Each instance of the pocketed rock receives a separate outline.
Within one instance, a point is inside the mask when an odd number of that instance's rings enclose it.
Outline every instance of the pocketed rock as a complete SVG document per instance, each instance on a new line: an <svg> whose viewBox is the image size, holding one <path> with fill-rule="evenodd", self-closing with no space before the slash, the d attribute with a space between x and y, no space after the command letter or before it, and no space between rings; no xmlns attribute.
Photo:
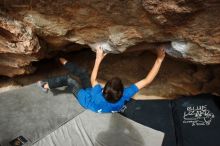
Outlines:
<svg viewBox="0 0 220 146"><path fill-rule="evenodd" d="M128 0L124 1L120 0L103 1L97 0L80 0L76 1L68 0L36 0L28 1L22 0L18 1L10 0L2 0L0 4L0 54L14 54L7 57L2 57L0 64L6 68L16 68L10 76L21 75L22 72L15 73L20 67L23 71L27 66L31 66L32 62L48 57L53 57L61 51L72 51L89 46L94 48L95 44L108 44L104 46L110 46L114 53L122 53L128 49L142 43L151 44L155 46L159 43L168 43L172 42L177 44L168 50L167 54L178 59L198 64L220 64L220 2L219 0L206 0L202 1L186 0L169 0L165 1L153 0ZM182 41L186 45L185 50L179 50L178 46L180 46ZM16 55L23 60L15 59L6 63L11 57ZM0 75L9 76L6 72L1 72ZM74 43L82 46L74 48ZM33 73L28 71L23 73Z"/></svg>

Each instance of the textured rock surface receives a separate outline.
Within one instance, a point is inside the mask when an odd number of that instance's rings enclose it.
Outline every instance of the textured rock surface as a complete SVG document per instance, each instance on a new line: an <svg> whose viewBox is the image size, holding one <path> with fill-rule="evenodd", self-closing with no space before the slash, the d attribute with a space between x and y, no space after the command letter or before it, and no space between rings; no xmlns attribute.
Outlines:
<svg viewBox="0 0 220 146"><path fill-rule="evenodd" d="M111 0L106 1L96 0L80 0L76 1L68 0L33 0L29 1L23 0L0 0L0 56L6 53L12 55L3 55L0 60L0 65L6 67L11 72L3 71L0 72L1 75L11 76L26 73L30 73L31 62L36 61L49 56L53 56L59 50L74 50L74 44L79 44L92 47L96 43L107 43L115 50L122 52L126 50L127 48L143 42L149 43L153 46L159 42L180 42L184 41L189 45L186 49L179 51L179 48L174 47L166 53L172 56L198 63L207 64L213 64L220 63L220 0L214 0L197 1L191 0L132 0ZM76 47L78 50L80 47Z"/></svg>
<svg viewBox="0 0 220 146"><path fill-rule="evenodd" d="M25 0L0 0L0 75L11 77L17 75L33 73L36 69L32 64L36 61L46 58L56 56L60 50L65 51L72 51L95 46L100 43L112 49L116 53L127 51L135 51L153 48L159 43L168 43L172 42L172 47L166 50L168 55L183 61L187 61L199 64L220 64L220 0L214 0L141 0L108 0L104 1L98 0L80 0L76 1L70 0L33 0L29 1ZM175 83L170 87L183 85L181 89L188 86L182 83L189 81L193 81L194 86L187 90L193 90L197 91L200 87L209 89L203 85L196 83L207 78L202 74L200 80L196 80L198 72L193 72L194 75L188 74L186 79L183 77L177 84L177 78L174 77L170 79L170 85L174 79ZM214 76L219 73L219 69L210 67L203 66L205 73L215 74ZM216 85L203 82L211 86L210 88L216 89Z"/></svg>
<svg viewBox="0 0 220 146"><path fill-rule="evenodd" d="M9 76L19 75L28 73L32 73L35 69L32 67L28 65L30 65L32 61L36 61L36 56L40 51L40 47L38 39L33 33L31 27L27 26L27 25L20 21L14 20L5 16L0 16L0 67L1 67L0 71L0 75L4 75Z"/></svg>
<svg viewBox="0 0 220 146"><path fill-rule="evenodd" d="M143 5L146 10L152 15L152 19L153 19L159 24L163 25L167 25L176 26L177 24L181 24L180 25L185 21L187 21L189 17L190 17L195 13L207 8L208 5L212 5L213 6L219 2L216 0L212 1L204 0L206 1L198 0L197 1L191 0L142 0Z"/></svg>

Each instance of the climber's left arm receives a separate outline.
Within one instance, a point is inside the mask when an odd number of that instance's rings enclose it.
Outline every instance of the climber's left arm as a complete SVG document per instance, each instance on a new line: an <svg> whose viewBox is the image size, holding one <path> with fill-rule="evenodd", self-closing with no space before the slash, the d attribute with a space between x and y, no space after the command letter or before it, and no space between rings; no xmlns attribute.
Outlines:
<svg viewBox="0 0 220 146"><path fill-rule="evenodd" d="M100 65L102 61L106 55L106 53L104 53L102 48L100 47L99 46L96 50L96 56L95 65L94 65L90 80L91 82L92 87L94 87L97 83L98 85L97 76L99 68Z"/></svg>
<svg viewBox="0 0 220 146"><path fill-rule="evenodd" d="M159 48L158 47L157 54L157 58L152 68L148 74L145 78L134 84L138 87L139 90L147 86L151 83L158 73L161 65L164 59L165 55L165 48L164 50L163 46Z"/></svg>

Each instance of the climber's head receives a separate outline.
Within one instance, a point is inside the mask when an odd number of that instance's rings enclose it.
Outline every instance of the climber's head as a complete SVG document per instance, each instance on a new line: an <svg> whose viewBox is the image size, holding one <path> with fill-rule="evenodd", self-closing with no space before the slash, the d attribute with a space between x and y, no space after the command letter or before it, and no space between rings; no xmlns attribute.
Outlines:
<svg viewBox="0 0 220 146"><path fill-rule="evenodd" d="M120 78L116 77L114 77L108 81L105 86L103 90L103 94L105 99L109 102L114 103L120 100L123 94L123 88L124 90L123 84Z"/></svg>

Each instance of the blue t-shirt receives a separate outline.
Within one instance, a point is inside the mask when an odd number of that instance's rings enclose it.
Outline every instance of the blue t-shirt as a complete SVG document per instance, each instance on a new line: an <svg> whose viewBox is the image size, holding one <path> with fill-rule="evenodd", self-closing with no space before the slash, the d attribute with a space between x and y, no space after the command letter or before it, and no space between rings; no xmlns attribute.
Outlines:
<svg viewBox="0 0 220 146"><path fill-rule="evenodd" d="M132 96L134 96L139 90L135 84L130 85L129 87L125 88L124 89L123 95L120 100L115 103L111 103L106 100L103 96L102 91L103 89L99 83L92 88L82 89L78 92L77 97L78 102L79 100L80 105L87 109L89 109L95 112L104 113L117 112L121 110L126 102L130 100Z"/></svg>

